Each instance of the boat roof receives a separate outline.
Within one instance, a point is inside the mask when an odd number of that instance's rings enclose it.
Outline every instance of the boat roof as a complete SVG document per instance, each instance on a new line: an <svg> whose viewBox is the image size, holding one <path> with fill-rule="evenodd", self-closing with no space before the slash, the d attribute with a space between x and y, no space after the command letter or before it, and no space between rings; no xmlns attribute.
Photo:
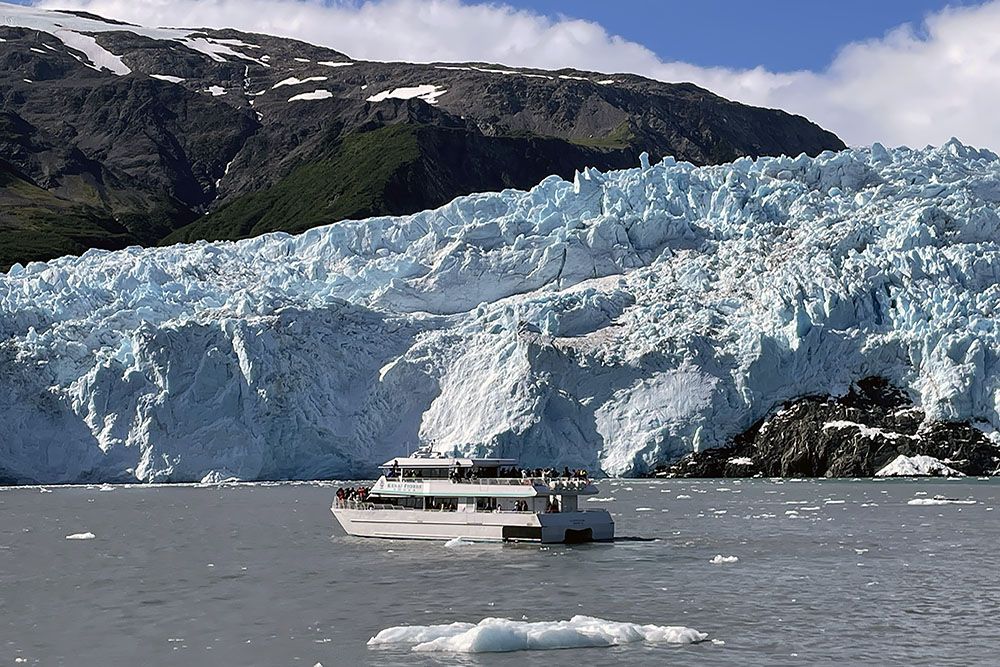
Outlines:
<svg viewBox="0 0 1000 667"><path fill-rule="evenodd" d="M398 457L390 460L380 466L380 468L391 468L394 464L401 468L437 468L458 466L465 467L477 466L481 467L504 466L513 466L517 463L516 459L482 457L478 458L450 457L439 452L429 456L418 456Z"/></svg>

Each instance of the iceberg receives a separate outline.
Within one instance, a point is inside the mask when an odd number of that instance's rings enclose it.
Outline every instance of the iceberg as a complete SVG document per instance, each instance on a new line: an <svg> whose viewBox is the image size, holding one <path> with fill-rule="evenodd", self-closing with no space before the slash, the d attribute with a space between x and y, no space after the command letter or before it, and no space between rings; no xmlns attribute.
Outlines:
<svg viewBox="0 0 1000 667"><path fill-rule="evenodd" d="M924 455L908 456L901 454L888 464L875 473L875 477L903 477L926 476L963 477L966 475L952 468L936 458Z"/></svg>
<svg viewBox="0 0 1000 667"><path fill-rule="evenodd" d="M907 390L931 421L974 421L990 433L1000 426L1000 158L954 141L938 148L861 148L811 157L745 158L723 166L697 167L671 159L609 174L587 168L569 182L552 176L531 190L475 194L415 215L340 222L295 236L279 233L242 241L103 251L20 266L0 275L0 479L33 483L302 479L363 477L377 464L430 442L439 451L518 458L526 465L585 468L608 475L635 475L689 452L723 445L792 398L841 394L859 378L878 375Z"/></svg>
<svg viewBox="0 0 1000 667"><path fill-rule="evenodd" d="M682 644L697 643L706 640L707 634L687 627L647 625L612 621L586 616L575 616L567 621L544 621L538 622L516 621L500 618L485 618L477 624L465 623L425 626L401 626L384 629L368 641L370 648L397 645L410 645L413 651L464 653L503 652L613 646L639 642L652 642Z"/></svg>

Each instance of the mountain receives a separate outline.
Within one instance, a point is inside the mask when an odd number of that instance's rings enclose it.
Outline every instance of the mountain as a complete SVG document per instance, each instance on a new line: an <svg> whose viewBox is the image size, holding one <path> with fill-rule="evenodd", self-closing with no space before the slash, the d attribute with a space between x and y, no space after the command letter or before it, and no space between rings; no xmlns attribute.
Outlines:
<svg viewBox="0 0 1000 667"><path fill-rule="evenodd" d="M480 63L418 64L353 61L342 53L293 40L227 30L143 28L81 13L55 12L4 4L0 43L0 158L37 189L27 204L23 187L0 186L0 267L87 250L185 241L245 238L272 231L297 232L343 219L415 213L473 192L532 187L551 173L570 179L576 169L594 167L603 170L635 166L641 152L704 164L722 163L743 156L816 154L845 147L837 137L799 116L730 102L690 84L667 84L628 74L608 75L567 69L553 72Z"/></svg>
<svg viewBox="0 0 1000 667"><path fill-rule="evenodd" d="M551 176L531 190L468 195L430 212L331 224L293 236L279 232L241 241L102 251L14 268L0 279L0 479L16 482L311 478L370 474L377 464L425 442L445 451L518 457L528 466L586 467L612 475L648 473L690 452L722 447L748 457L747 439L768 450L758 469L770 471L778 446L793 452L789 474L817 471L836 447L855 442L860 456L882 457L886 438L902 449L968 440L952 455L996 458L1000 437L1000 157L953 141L937 149L857 149L798 158L742 158L727 165L700 167L670 159L623 171L585 170L569 182ZM877 428L883 440L863 447L858 438ZM801 442L817 430L827 435L810 451Z"/></svg>

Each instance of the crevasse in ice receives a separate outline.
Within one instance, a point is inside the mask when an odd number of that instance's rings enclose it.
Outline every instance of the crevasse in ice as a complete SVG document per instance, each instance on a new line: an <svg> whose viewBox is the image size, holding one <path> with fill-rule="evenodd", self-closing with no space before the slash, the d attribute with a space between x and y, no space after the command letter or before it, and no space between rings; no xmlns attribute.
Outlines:
<svg viewBox="0 0 1000 667"><path fill-rule="evenodd" d="M612 474L635 473L691 449L721 445L785 400L804 395L843 393L860 376L881 375L907 388L932 420L968 420L999 427L1000 159L953 141L939 148L888 150L879 145L809 158L766 158L701 168L671 160L617 172L584 171L570 183L551 176L532 190L471 195L428 213L339 223L294 236L275 234L244 241L90 253L15 268L0 277L0 477L48 482L140 479L147 481L327 477L370 473L373 465L427 442L442 450L515 456L532 465L587 466Z"/></svg>

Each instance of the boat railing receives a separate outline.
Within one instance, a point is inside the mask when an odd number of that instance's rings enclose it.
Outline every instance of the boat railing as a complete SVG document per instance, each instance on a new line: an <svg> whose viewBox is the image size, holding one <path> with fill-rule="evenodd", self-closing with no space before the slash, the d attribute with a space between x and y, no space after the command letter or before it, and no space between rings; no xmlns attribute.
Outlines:
<svg viewBox="0 0 1000 667"><path fill-rule="evenodd" d="M474 477L472 478L453 478L449 480L454 483L491 486L545 486L551 489L557 489L578 490L588 487L592 482L589 478L530 477L526 478L500 478ZM427 481L444 481L444 478L400 478L387 476L388 481L420 482Z"/></svg>
<svg viewBox="0 0 1000 667"><path fill-rule="evenodd" d="M426 509L413 507L409 507L391 504L377 503L369 501L335 499L334 506L339 509L347 509L373 511L384 510L414 511L417 512L456 512L458 509L440 508L430 508ZM533 510L524 510L501 509L497 510L478 510L468 513L489 514L534 514L539 513Z"/></svg>

